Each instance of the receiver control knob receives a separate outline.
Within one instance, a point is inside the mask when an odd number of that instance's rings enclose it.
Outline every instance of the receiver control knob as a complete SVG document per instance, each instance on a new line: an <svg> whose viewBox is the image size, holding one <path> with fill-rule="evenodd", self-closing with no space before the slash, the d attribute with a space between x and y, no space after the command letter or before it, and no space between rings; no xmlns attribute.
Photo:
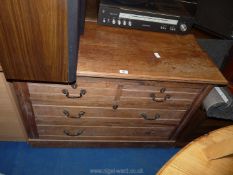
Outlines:
<svg viewBox="0 0 233 175"><path fill-rule="evenodd" d="M116 24L116 20L114 18L112 21L112 24Z"/></svg>
<svg viewBox="0 0 233 175"><path fill-rule="evenodd" d="M116 25L114 24L116 24L116 20L114 19L112 19L112 24Z"/></svg>
<svg viewBox="0 0 233 175"><path fill-rule="evenodd" d="M128 23L129 26L132 26L132 22L130 20Z"/></svg>
<svg viewBox="0 0 233 175"><path fill-rule="evenodd" d="M126 26L127 24L126 20L123 20L123 25Z"/></svg>
<svg viewBox="0 0 233 175"><path fill-rule="evenodd" d="M180 29L182 32L186 32L187 30L187 25L185 24L180 24Z"/></svg>

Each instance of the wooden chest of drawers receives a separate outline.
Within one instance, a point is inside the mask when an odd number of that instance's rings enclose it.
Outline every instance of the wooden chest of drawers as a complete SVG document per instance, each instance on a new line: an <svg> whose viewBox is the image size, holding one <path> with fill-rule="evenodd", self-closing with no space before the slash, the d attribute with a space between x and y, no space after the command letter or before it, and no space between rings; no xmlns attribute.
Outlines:
<svg viewBox="0 0 233 175"><path fill-rule="evenodd" d="M31 110L33 113L33 120L35 127L37 138L30 141L34 144L47 145L53 143L57 146L58 142L70 146L72 145L79 146L85 143L85 146L91 146L101 142L105 146L111 145L122 146L136 146L141 144L145 145L174 145L176 137L184 125L185 121L191 111L197 100L201 98L203 92L207 89L203 84L196 84L171 82L136 80L129 80L108 78L78 77L75 85L42 84L38 83L28 83L24 85L28 91L28 101L30 101ZM15 83L16 87L21 88L22 83Z"/></svg>
<svg viewBox="0 0 233 175"><path fill-rule="evenodd" d="M77 86L56 85L52 84L40 84L28 83L29 91L39 135L39 138L59 139L96 140L122 140L126 141L131 140L137 141L168 140L172 137L175 130L179 125L185 114L192 104L194 100L200 93L203 87L200 85L194 85L190 88L190 84L182 83L172 83L149 81L121 80L102 78L89 78L81 77L77 79Z"/></svg>
<svg viewBox="0 0 233 175"><path fill-rule="evenodd" d="M208 57L199 47L192 36L180 36L147 32L126 30L97 26L93 24L87 24L85 35L81 38L77 78L76 85L65 85L37 83L15 83L15 87L17 91L20 102L23 107L25 126L29 134L29 140L33 145L46 146L145 146L174 145L177 138L184 128L206 95L214 84L226 84L226 81L218 70ZM154 60L153 54L156 49L161 55L161 60ZM124 48L121 46L124 42Z"/></svg>

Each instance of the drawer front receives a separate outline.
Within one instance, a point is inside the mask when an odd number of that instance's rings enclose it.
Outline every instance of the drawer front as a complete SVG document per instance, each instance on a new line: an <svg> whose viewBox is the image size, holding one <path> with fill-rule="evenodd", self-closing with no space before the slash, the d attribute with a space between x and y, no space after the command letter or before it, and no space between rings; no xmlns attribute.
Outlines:
<svg viewBox="0 0 233 175"><path fill-rule="evenodd" d="M80 86L73 88L69 85L48 84L29 83L28 82L28 86L30 94L34 94L37 95L37 94L41 95L42 98L44 94L45 95L52 95L50 96L56 95L66 98L66 94L63 92L66 91L68 92L70 97L76 97L80 96L80 92L83 90L87 91L85 92L87 93L83 94L83 97L90 97L109 96L114 96L116 92L116 88L102 88L97 86L95 87L89 87L88 84L81 86Z"/></svg>
<svg viewBox="0 0 233 175"><path fill-rule="evenodd" d="M176 127L168 126L164 126L147 128L141 127L112 127L100 126L102 127L97 126L93 127L83 126L66 126L46 125L38 125L37 128L38 128L39 136L47 135L54 136L64 136L75 139L79 139L81 137L90 137L94 136L103 137L111 137L115 136L122 137L131 137L136 136L142 137L140 136L151 137L166 138L168 139L171 134L175 128Z"/></svg>
<svg viewBox="0 0 233 175"><path fill-rule="evenodd" d="M70 117L78 117L78 119L81 113L81 118L107 118L128 119L141 119L142 115L140 114L145 114L150 117L151 116L159 115L160 117L156 120L178 120L182 119L186 111L184 110L172 110L164 109L166 110L158 109L149 109L127 108L119 108L115 110L111 108L90 107L70 106L63 106L43 105L33 105L34 113L36 116L41 117L49 117L47 116L53 117L62 118L66 117L66 113L68 112ZM67 111L67 112L64 113L64 111Z"/></svg>
<svg viewBox="0 0 233 175"><path fill-rule="evenodd" d="M37 124L41 124L52 125L54 124L59 125L73 125L73 124L81 126L138 126L142 126L147 127L154 126L156 124L178 125L183 116L184 116L185 112L184 110L171 110L151 109L153 110L147 109L130 109L120 108L116 110L109 108L78 107L72 106L74 107L68 106L57 106L37 105L33 105L34 112L36 119Z"/></svg>

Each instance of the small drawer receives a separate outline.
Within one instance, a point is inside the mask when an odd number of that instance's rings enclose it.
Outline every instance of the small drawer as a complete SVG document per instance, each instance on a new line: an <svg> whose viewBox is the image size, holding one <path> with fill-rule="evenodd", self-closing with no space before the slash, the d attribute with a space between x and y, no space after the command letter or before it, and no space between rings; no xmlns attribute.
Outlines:
<svg viewBox="0 0 233 175"><path fill-rule="evenodd" d="M28 83L29 93L30 91L31 96L35 95L55 96L57 95L63 97L64 99L67 98L83 98L87 96L88 97L110 96L114 96L116 92L116 89L108 88L88 87L88 85L84 86L85 85L79 87L68 85L48 84Z"/></svg>
<svg viewBox="0 0 233 175"><path fill-rule="evenodd" d="M175 127L171 126L160 126L148 128L140 127L121 127L89 126L68 126L48 125L37 125L39 136L47 135L54 136L66 136L74 139L78 139L83 136L86 137L96 136L105 137L121 136L128 137L138 136L151 137L165 138L169 138L173 131L174 131Z"/></svg>
<svg viewBox="0 0 233 175"><path fill-rule="evenodd" d="M82 83L82 87L77 87L73 88L72 86L68 85L47 84L29 83L28 84L29 89L30 97L32 104L63 105L84 106L109 107L113 106L116 92L116 89L109 88L95 87L93 85L87 86L92 83L86 83L88 84Z"/></svg>

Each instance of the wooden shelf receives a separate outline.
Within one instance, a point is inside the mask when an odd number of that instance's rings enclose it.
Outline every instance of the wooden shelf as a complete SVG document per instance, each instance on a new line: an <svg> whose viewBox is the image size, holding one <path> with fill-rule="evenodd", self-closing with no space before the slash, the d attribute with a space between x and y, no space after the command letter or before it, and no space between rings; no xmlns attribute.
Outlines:
<svg viewBox="0 0 233 175"><path fill-rule="evenodd" d="M77 74L79 76L84 76L118 78L131 79L171 81L181 82L219 84L226 84L227 82L218 69L205 52L198 45L194 36L192 35L178 35L163 33L135 30L131 30L101 26L94 23L86 22L85 33L81 38L80 43ZM161 57L160 59L155 58L154 53L159 53ZM120 70L127 70L125 74L120 72Z"/></svg>

